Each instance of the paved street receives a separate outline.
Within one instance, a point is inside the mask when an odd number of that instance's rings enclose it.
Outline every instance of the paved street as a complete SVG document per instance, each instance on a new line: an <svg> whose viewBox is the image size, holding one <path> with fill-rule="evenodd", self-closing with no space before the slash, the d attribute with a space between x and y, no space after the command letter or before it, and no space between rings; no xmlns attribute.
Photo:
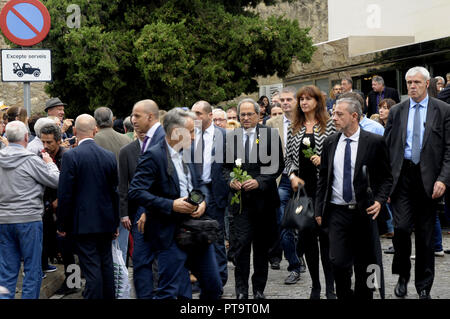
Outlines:
<svg viewBox="0 0 450 319"><path fill-rule="evenodd" d="M308 271L302 274L300 281L293 285L284 285L284 278L288 275L287 268L287 263L284 259L281 264L281 270L275 270L269 269L269 277L267 286L265 292L267 298L272 299L308 299L310 294L311 282ZM435 299L450 299L450 254L443 257L436 257L436 275L431 295ZM398 276L391 274L391 267L393 255L383 254L383 258L386 292L386 299L396 299L393 292ZM234 266L229 262L229 280L224 290L224 299L231 299L235 298L234 287ZM417 295L414 285L414 271L411 272L411 280L408 286L408 294L407 299L416 299ZM450 248L450 235L446 232L449 230L443 229L443 241L444 249ZM391 244L391 239L381 239L383 249L388 248ZM75 299L82 298L81 293L66 296L64 299ZM325 298L324 293L324 280L323 273L321 270L322 298ZM63 296L54 295L50 299L59 299ZM132 268L130 268L130 279L132 283ZM379 296L376 292L375 298L379 299ZM198 298L198 294L194 294L194 298ZM412 260L412 267L414 267L414 260ZM135 298L134 291L131 296ZM48 274L49 277L54 274Z"/></svg>

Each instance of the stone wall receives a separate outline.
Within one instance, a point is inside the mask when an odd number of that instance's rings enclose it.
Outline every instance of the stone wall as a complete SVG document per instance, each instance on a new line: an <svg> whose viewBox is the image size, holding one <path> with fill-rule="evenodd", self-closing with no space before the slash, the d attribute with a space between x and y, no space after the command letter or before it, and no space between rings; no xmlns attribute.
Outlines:
<svg viewBox="0 0 450 319"><path fill-rule="evenodd" d="M23 82L0 82L0 103L3 101L4 104L10 106L24 106L23 97ZM44 111L45 102L49 97L45 92L44 88L46 83L43 82L31 82L31 108L32 114L38 114ZM0 49L5 49L9 48L4 39L2 35L0 37ZM0 7L2 8L6 4L7 0L0 0Z"/></svg>

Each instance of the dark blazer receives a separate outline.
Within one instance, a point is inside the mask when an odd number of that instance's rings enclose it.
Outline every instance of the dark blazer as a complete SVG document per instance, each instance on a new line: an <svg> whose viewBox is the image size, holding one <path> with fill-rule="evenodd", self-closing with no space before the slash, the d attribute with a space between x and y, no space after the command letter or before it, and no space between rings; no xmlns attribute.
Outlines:
<svg viewBox="0 0 450 319"><path fill-rule="evenodd" d="M175 167L170 157L169 151L165 139L149 149L142 155L136 168L136 172L130 184L129 191L129 200L135 201L137 205L144 207L147 213L144 235L144 239L149 242L156 250L167 249L171 244L174 239L176 226L182 215L173 211L173 200L180 198L180 192L179 181ZM193 188L199 188L198 181L193 164L188 164L192 178Z"/></svg>
<svg viewBox="0 0 450 319"><path fill-rule="evenodd" d="M63 153L60 177L58 188L58 218L60 222L59 230L75 234L114 233L119 225L119 200L117 192L118 181L116 160L113 153L100 147L92 140L87 140L80 145Z"/></svg>
<svg viewBox="0 0 450 319"><path fill-rule="evenodd" d="M367 182L362 175L362 166L366 165L368 169L372 191L374 196L374 200L379 202L382 206L388 198L392 183L392 177L387 148L385 143L383 137L360 129L360 134L354 172L353 183L357 205L359 210L364 211L367 207ZM332 187L334 176L334 158L338 142L342 133L335 133L325 140L322 153L319 177L317 187L315 215L322 217L322 224L326 225L329 208L332 192Z"/></svg>
<svg viewBox="0 0 450 319"><path fill-rule="evenodd" d="M228 203L229 188L226 183L223 177L223 163L224 161L223 156L226 143L226 130L214 125L214 130L213 145L211 153L212 157L211 171L212 189L217 206L222 209L226 207ZM198 183L202 184L201 177L199 174L198 167L200 164L194 165L198 178ZM195 141L194 141L191 148L192 152L191 157L192 162L194 163L194 145Z"/></svg>
<svg viewBox="0 0 450 319"><path fill-rule="evenodd" d="M259 124L256 127L256 135L254 143L252 147L252 153L251 157L256 155L257 163L243 163L241 168L245 171L254 179L258 180L259 188L248 192L242 191L243 201L243 205L249 205L245 203L251 203L248 207L249 211L262 216L269 213L275 213L280 204L276 181L284 169L284 165L282 145L277 129L270 128ZM237 147L238 143L242 145L242 139L243 129L239 128L231 131L227 135L227 139L225 161L223 168L224 179L227 181L228 188L233 194L235 191L231 189L229 185L232 179L230 174L235 166L235 160L238 158L244 159L243 155L238 154ZM278 140L278 146L274 154L272 154L272 142L271 131ZM229 212L234 213L238 211L240 205L235 204L229 207ZM269 167L273 168L270 173L265 173L260 170L263 168L268 169ZM260 129L267 129L267 134L262 134Z"/></svg>
<svg viewBox="0 0 450 319"><path fill-rule="evenodd" d="M369 119L372 114L377 114L377 97L378 93L372 90L372 91L368 93L368 103L367 116ZM399 95L397 90L393 88L387 87L385 87L384 98L390 98L392 99L397 103L401 102L400 101Z"/></svg>
<svg viewBox="0 0 450 319"><path fill-rule="evenodd" d="M119 161L118 165L119 171L119 182L120 212L120 217L128 216L133 219L138 207L133 203L128 201L128 189L131 181L134 176L137 164L141 154L141 148L139 140L137 138L135 141L122 147L119 152ZM146 150L148 150L154 145L158 144L165 136L162 126L159 126L155 132Z"/></svg>
<svg viewBox="0 0 450 319"><path fill-rule="evenodd" d="M428 196L432 196L435 181L442 181L448 188L450 185L450 106L446 103L434 98L429 97L425 128L420 157L420 166L423 185ZM390 162L392 167L393 177L393 183L391 193L395 190L400 174L404 158L404 151L406 143L407 123L410 104L410 99L396 105L390 109L384 135L389 150Z"/></svg>

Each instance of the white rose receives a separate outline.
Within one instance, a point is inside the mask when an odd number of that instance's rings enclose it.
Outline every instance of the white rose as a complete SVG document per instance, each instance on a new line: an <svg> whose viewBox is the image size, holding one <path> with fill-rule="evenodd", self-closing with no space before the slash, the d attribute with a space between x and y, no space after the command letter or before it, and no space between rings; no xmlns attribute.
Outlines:
<svg viewBox="0 0 450 319"><path fill-rule="evenodd" d="M310 147L310 140L307 136L306 138L304 138L302 143L306 146L309 147Z"/></svg>
<svg viewBox="0 0 450 319"><path fill-rule="evenodd" d="M235 164L237 167L241 167L242 163L242 159L239 158L235 160Z"/></svg>

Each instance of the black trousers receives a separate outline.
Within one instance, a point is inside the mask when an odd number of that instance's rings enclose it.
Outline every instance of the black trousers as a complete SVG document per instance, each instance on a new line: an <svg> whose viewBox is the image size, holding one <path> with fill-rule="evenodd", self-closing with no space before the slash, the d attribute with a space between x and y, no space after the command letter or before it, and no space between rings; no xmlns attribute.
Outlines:
<svg viewBox="0 0 450 319"><path fill-rule="evenodd" d="M332 209L329 213L329 219L328 226L329 238L330 260L332 264L336 289L336 294L339 299L373 299L373 290L367 286L367 280L369 275L368 266L377 263L375 249L376 245L380 245L376 223L364 212L362 212L357 209L353 210L340 206L330 204ZM355 287L354 292L351 288L351 279L354 267L355 275Z"/></svg>
<svg viewBox="0 0 450 319"><path fill-rule="evenodd" d="M275 209L271 215L268 211L262 212L264 216L250 216L245 206L240 214L238 212L230 214L230 249L231 257L235 263L235 285L236 295L241 294L247 295L249 290L250 262L251 249L253 246L253 265L254 271L252 277L252 283L253 293L260 292L264 292L268 277L269 255L269 250L273 242L276 235L276 220Z"/></svg>
<svg viewBox="0 0 450 319"><path fill-rule="evenodd" d="M112 233L106 233L104 234L95 234L77 235L75 238L80 265L81 270L85 277L86 283L83 293L83 297L86 299L114 299L115 295L113 263L112 254Z"/></svg>
<svg viewBox="0 0 450 319"><path fill-rule="evenodd" d="M410 259L412 247L411 234L414 227L415 233L415 246L416 250L415 271L415 285L418 292L424 289L430 293L434 278L434 228L436 217L437 200L433 200L426 194L424 189L420 171L420 165L413 165L412 162L405 160L401 172L396 188L391 197L391 205L393 212L394 235L393 242L395 252L393 260L392 269L392 274L398 274L409 279L410 275L411 263Z"/></svg>

